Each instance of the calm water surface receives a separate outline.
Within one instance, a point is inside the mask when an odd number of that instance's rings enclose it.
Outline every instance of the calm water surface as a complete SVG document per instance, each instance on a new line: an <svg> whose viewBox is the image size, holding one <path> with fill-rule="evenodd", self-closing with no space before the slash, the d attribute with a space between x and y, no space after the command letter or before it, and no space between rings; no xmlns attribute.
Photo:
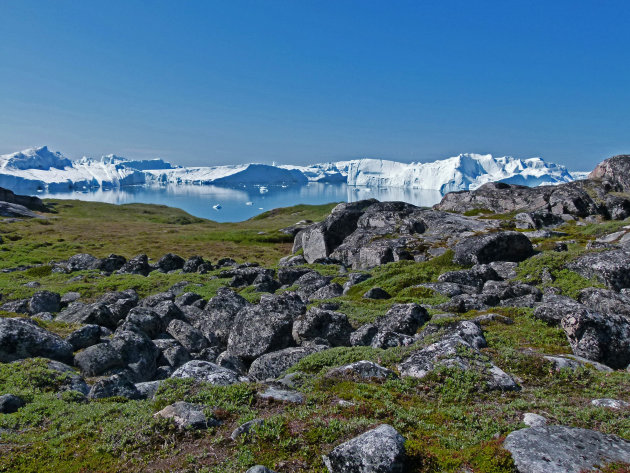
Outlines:
<svg viewBox="0 0 630 473"><path fill-rule="evenodd" d="M416 189L354 187L343 184L329 184L311 183L307 185L283 187L279 186L231 188L206 185L171 185L131 186L120 189L87 191L79 192L42 193L36 194L42 198L69 199L104 202L115 204L141 203L158 204L180 208L195 216L222 222L242 221L268 210L300 204L319 204L375 198L381 201L392 200L403 201L422 206L430 206L440 201L442 196L439 191Z"/></svg>

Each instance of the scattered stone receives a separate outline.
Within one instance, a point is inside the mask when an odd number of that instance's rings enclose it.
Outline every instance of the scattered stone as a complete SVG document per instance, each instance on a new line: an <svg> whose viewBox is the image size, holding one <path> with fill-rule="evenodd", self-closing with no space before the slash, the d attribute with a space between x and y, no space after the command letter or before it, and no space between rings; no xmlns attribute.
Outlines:
<svg viewBox="0 0 630 473"><path fill-rule="evenodd" d="M329 371L326 376L333 377L349 377L367 379L377 378L378 379L396 378L398 377L393 371L383 367L376 363L365 360L360 361L338 367Z"/></svg>
<svg viewBox="0 0 630 473"><path fill-rule="evenodd" d="M265 423L263 419L253 419L253 420L246 422L238 427L231 433L230 438L235 441L243 436L247 436L251 431L257 427L261 426Z"/></svg>
<svg viewBox="0 0 630 473"><path fill-rule="evenodd" d="M208 340L203 336L202 332L189 324L183 321L175 319L170 322L166 330L171 336L181 344L184 348L190 352L199 352L210 345Z"/></svg>
<svg viewBox="0 0 630 473"><path fill-rule="evenodd" d="M607 398L601 399L595 399L591 401L591 405L598 407L603 407L617 410L621 409L630 408L630 403L620 400L613 399Z"/></svg>
<svg viewBox="0 0 630 473"><path fill-rule="evenodd" d="M586 278L595 277L611 289L618 291L624 288L630 288L630 254L622 250L610 250L599 252L587 253L581 256L576 260L567 265L567 268L576 272Z"/></svg>
<svg viewBox="0 0 630 473"><path fill-rule="evenodd" d="M203 411L203 407L186 402L179 401L166 407L153 416L172 420L176 427L181 430L190 429L196 430L201 429L205 429L209 427L217 426L221 423L213 418L208 419Z"/></svg>
<svg viewBox="0 0 630 473"><path fill-rule="evenodd" d="M546 426L547 422L546 418L538 414L534 413L525 413L523 416L523 423L530 427L541 427Z"/></svg>
<svg viewBox="0 0 630 473"><path fill-rule="evenodd" d="M118 273L123 274L139 274L144 276L148 276L152 269L148 262L148 258L146 254L141 254L131 259L124 264L118 271Z"/></svg>
<svg viewBox="0 0 630 473"><path fill-rule="evenodd" d="M296 404L300 404L304 402L304 396L300 393L296 391L292 391L279 389L274 387L269 387L263 393L258 393L258 397L264 400L293 403Z"/></svg>
<svg viewBox="0 0 630 473"><path fill-rule="evenodd" d="M74 361L76 365L84 376L89 377L97 376L107 372L112 369L117 368L121 368L124 366L123 361L119 353L112 347L110 343L99 343L88 347L82 351L76 354Z"/></svg>
<svg viewBox="0 0 630 473"><path fill-rule="evenodd" d="M403 473L406 458L404 446L405 439L391 426L384 424L336 447L327 455L322 457L329 473Z"/></svg>
<svg viewBox="0 0 630 473"><path fill-rule="evenodd" d="M247 470L246 473L276 473L276 472L264 466L260 465L256 465Z"/></svg>
<svg viewBox="0 0 630 473"><path fill-rule="evenodd" d="M384 316L378 318L375 322L380 331L389 331L407 335L414 335L422 325L429 321L430 317L427 311L421 305L414 303L407 304L396 304L392 306Z"/></svg>

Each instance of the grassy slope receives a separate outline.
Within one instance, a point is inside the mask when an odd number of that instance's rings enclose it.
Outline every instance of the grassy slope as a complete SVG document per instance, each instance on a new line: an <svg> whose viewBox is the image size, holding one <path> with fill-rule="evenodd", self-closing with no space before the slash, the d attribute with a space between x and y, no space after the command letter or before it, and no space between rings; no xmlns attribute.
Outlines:
<svg viewBox="0 0 630 473"><path fill-rule="evenodd" d="M306 358L295 368L312 374L301 389L308 400L299 407L265 403L255 398L256 385L238 385L222 388L170 380L163 386L154 401L107 400L85 404L67 394L60 399L49 388L62 381L36 360L0 366L0 394L12 391L33 401L15 414L0 416L0 429L13 429L0 438L0 471L25 472L43 471L76 472L145 471L240 472L259 462L281 472L325 472L320 456L341 442L379 424L389 422L404 434L413 472L460 471L465 465L476 472L512 472L511 458L500 446L504 435L517 428L524 412L539 412L552 423L592 428L630 438L630 419L627 413L592 407L589 400L605 396L630 401L630 373L602 373L587 369L571 372L554 372L541 354L571 352L563 332L534 319L528 309L493 309L514 319L514 325L490 323L484 326L489 347L484 350L499 366L517 378L523 389L514 393L487 393L478 391L479 378L462 372L443 371L421 381L409 379L380 383L324 378L326 368L362 359L372 359L395 369L395 365L410 349L335 348ZM100 256L114 251L129 256L144 251L156 258L168 250L185 255L199 253L214 260L225 255L247 260L261 254L260 261L273 264L287 252L288 243L268 241L274 230L304 218L319 219L330 207L303 207L279 210L239 224L219 224L205 221L183 225L171 222L187 216L178 210L139 205L115 207L104 204L61 203L51 226L31 221L0 225L6 248L10 248L10 267L26 256L44 261L86 250ZM396 302L440 303L444 298L414 285L435 280L442 271L457 269L448 253L431 261L391 263L372 270L373 278L359 285L338 301L355 326L372 321ZM93 272L82 272L80 281L68 281L76 275L47 274L41 269L0 275L0 292L22 297L35 290L23 288L22 283L36 278L44 288L61 291L77 290L89 298L113 288L135 287L144 295L162 290L183 279L198 285L190 287L208 297L225 281L206 275L99 276ZM577 242L568 254L548 251L520 265L519 278L541 286L540 273L547 266L557 278L553 284L573 294L592 283L563 272L562 264L581 253L585 242L600 231L596 226L572 227L567 229ZM176 432L168 423L152 418L156 411L177 400L201 403L224 424L206 432ZM234 427L257 416L268 421L249 441L232 442L228 437ZM368 301L361 298L362 293L376 283L394 295L389 301ZM73 328L48 322L44 327L62 334ZM51 236L65 239L57 246L36 246ZM110 231L103 218L115 219L118 231ZM338 406L340 398L354 403L351 407ZM326 273L337 275L337 267L327 266ZM472 311L456 318L469 318L479 314ZM11 234L23 237L11 242Z"/></svg>
<svg viewBox="0 0 630 473"><path fill-rule="evenodd" d="M294 207L269 211L246 221L237 223L219 223L194 217L181 210L158 205L134 204L116 206L110 204L64 200L46 200L58 213L45 215L49 218L25 221L17 223L0 223L0 235L5 242L1 247L0 269L23 264L46 263L53 259L62 259L77 253L86 252L101 258L113 252L130 258L142 252L153 258L158 258L170 251L184 257L199 255L212 261L225 257L270 264L274 264L291 249L292 238L276 231L304 219L321 220L335 204L314 206L300 205Z"/></svg>

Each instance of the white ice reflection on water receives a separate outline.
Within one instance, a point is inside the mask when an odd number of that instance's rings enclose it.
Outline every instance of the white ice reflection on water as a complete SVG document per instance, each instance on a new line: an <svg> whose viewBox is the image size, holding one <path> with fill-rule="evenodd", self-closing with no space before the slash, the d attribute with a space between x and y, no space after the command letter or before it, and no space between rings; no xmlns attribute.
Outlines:
<svg viewBox="0 0 630 473"><path fill-rule="evenodd" d="M279 186L268 186L264 189L254 186L238 188L232 188L207 185L163 185L131 186L118 189L76 192L38 193L40 198L71 199L103 202L115 204L144 203L165 205L180 208L193 215L217 221L242 221L268 210L300 204L319 204L346 201L350 202L370 198L375 198L381 201L395 200L408 202L420 206L430 206L440 201L442 196L439 191L403 188L376 188L354 187L343 184L331 184L309 183L308 185L283 187Z"/></svg>

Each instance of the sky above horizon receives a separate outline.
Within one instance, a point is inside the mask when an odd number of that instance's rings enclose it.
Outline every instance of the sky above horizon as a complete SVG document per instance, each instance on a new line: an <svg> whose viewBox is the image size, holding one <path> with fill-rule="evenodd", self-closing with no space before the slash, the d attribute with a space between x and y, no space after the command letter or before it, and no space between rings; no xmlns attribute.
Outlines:
<svg viewBox="0 0 630 473"><path fill-rule="evenodd" d="M614 1L438 1L433 2L403 1L162 1L112 0L104 1L0 1L0 155L43 144L73 159L113 153L131 158L163 158L179 165L210 165L255 162L302 164L366 157L411 161L430 161L468 152L543 158L581 171L612 155L630 152L630 2Z"/></svg>

